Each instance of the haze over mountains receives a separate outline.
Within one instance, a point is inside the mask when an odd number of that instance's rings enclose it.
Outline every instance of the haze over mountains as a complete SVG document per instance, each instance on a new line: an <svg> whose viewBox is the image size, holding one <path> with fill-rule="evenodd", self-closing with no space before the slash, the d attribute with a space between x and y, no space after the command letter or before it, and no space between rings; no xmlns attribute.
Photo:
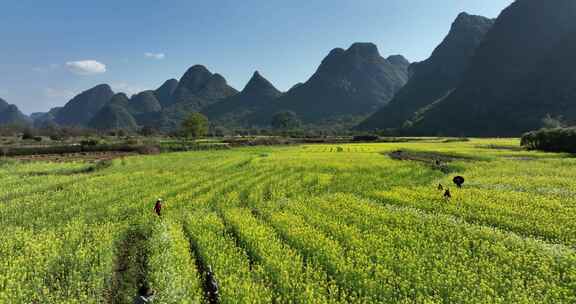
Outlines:
<svg viewBox="0 0 576 304"><path fill-rule="evenodd" d="M402 55L383 57L373 43L355 43L347 49L336 48L326 56L310 79L293 87L285 93L281 92L259 72L255 72L246 86L239 92L230 86L221 74L213 73L200 64L189 68L179 80L169 79L158 89L141 92L130 97L114 93L108 85L99 85L76 96L61 108L33 116L36 125L50 123L68 126L84 126L103 130L118 128L134 130L146 125L165 131L175 130L190 112L197 111L204 113L216 124L231 128L268 128L274 114L283 111L292 111L308 126L330 127L334 121L345 121L351 126L358 123L358 130L392 130L400 134L419 135L516 136L526 131L539 128L541 119L548 114L555 116L562 115L569 123L576 120L576 0L543 1L539 0L517 0L495 20L463 13L456 18L446 36L427 60L410 64ZM30 119L2 100L0 104L0 123L27 123Z"/></svg>

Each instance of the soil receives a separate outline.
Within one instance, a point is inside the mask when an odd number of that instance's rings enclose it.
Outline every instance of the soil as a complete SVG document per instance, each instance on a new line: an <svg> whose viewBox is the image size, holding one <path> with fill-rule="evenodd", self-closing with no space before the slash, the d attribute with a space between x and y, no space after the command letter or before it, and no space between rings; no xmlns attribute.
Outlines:
<svg viewBox="0 0 576 304"><path fill-rule="evenodd" d="M94 162L110 160L121 158L129 156L138 155L134 152L82 152L80 153L58 154L32 155L20 156L9 157L12 159L23 161L37 161L60 162L70 162L77 161Z"/></svg>

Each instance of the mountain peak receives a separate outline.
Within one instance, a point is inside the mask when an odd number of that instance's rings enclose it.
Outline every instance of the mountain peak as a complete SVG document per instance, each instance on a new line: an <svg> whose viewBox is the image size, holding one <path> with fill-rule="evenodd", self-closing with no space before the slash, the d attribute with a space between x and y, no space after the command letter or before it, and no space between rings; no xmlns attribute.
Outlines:
<svg viewBox="0 0 576 304"><path fill-rule="evenodd" d="M128 96L124 93L121 92L116 94L110 99L109 104L118 105L118 106L127 107L129 100Z"/></svg>
<svg viewBox="0 0 576 304"><path fill-rule="evenodd" d="M266 109L254 116L254 124L265 124L274 113L283 110L291 110L298 114L301 119L306 122L315 123L327 119L365 115L388 103L399 89L407 82L407 69L399 67L389 62L381 56L376 45L372 43L354 43L346 50L338 48L332 50L324 59L316 71L305 84L295 86L280 97Z"/></svg>
<svg viewBox="0 0 576 304"><path fill-rule="evenodd" d="M220 74L218 73L216 73L212 75L211 80L211 81L215 81L219 83L223 83L226 84L227 82L225 78Z"/></svg>
<svg viewBox="0 0 576 304"><path fill-rule="evenodd" d="M195 73L210 73L206 66L198 64L196 64L189 68L188 72Z"/></svg>
<svg viewBox="0 0 576 304"><path fill-rule="evenodd" d="M205 66L201 65L194 65L186 71L180 80L179 85L185 87L192 92L200 90L212 77L213 75Z"/></svg>
<svg viewBox="0 0 576 304"><path fill-rule="evenodd" d="M165 81L157 90L159 90L164 87L175 88L178 84L178 80L174 78L172 78L170 79Z"/></svg>
<svg viewBox="0 0 576 304"><path fill-rule="evenodd" d="M110 86L106 84L100 84L77 95L66 104L58 113L56 118L56 122L63 125L83 125L89 122L100 110L103 107L108 103L114 94Z"/></svg>
<svg viewBox="0 0 576 304"><path fill-rule="evenodd" d="M204 65L194 65L185 72L173 94L170 104L174 104L179 103L184 104L196 110L200 110L204 107L220 100L236 94L236 90L228 85L226 79L220 74L210 72Z"/></svg>
<svg viewBox="0 0 576 304"><path fill-rule="evenodd" d="M257 95L276 95L278 96L282 93L274 87L274 85L265 78L256 70L253 75L245 87L242 91L242 94Z"/></svg>
<svg viewBox="0 0 576 304"><path fill-rule="evenodd" d="M452 24L448 34L442 42L436 48L432 53L431 58L443 58L442 60L462 62L466 61L461 64L467 63L470 58L476 50L478 46L484 38L486 34L492 27L495 21L484 16L472 15L465 13L460 13Z"/></svg>
<svg viewBox="0 0 576 304"><path fill-rule="evenodd" d="M0 111L1 111L9 106L9 105L4 99L0 98Z"/></svg>
<svg viewBox="0 0 576 304"><path fill-rule="evenodd" d="M379 57L380 55L379 51L377 47L374 43L362 43L358 42L353 44L352 44L346 52L350 54L354 54L359 55L365 57Z"/></svg>
<svg viewBox="0 0 576 304"><path fill-rule="evenodd" d="M213 104L202 111L212 120L216 120L230 124L238 123L243 121L254 112L259 110L268 105L274 100L283 94L278 90L266 79L257 71L255 71L243 90L239 93L229 97L220 102Z"/></svg>
<svg viewBox="0 0 576 304"><path fill-rule="evenodd" d="M338 56L346 52L343 48L333 48L329 53L326 58L328 58Z"/></svg>
<svg viewBox="0 0 576 304"><path fill-rule="evenodd" d="M406 67L410 65L410 62L402 55L392 55L386 58L390 63L391 63L398 66L406 66Z"/></svg>
<svg viewBox="0 0 576 304"><path fill-rule="evenodd" d="M409 66L410 78L408 82L395 96L386 107L381 109L361 124L358 129L375 129L398 128L407 120L412 119L414 115L419 109L423 108L444 97L452 91L462 79L470 61L478 46L492 27L493 20L484 17L470 15L462 12L455 20L447 36L436 48L430 57L424 61L415 63ZM395 61L402 61L400 57L391 57L387 58L393 65Z"/></svg>
<svg viewBox="0 0 576 304"><path fill-rule="evenodd" d="M463 12L459 13L456 19L456 22L470 18L473 15L471 15L466 12Z"/></svg>
<svg viewBox="0 0 576 304"><path fill-rule="evenodd" d="M165 81L161 86L154 91L157 98L161 105L167 105L171 103L173 95L179 83L178 80L174 79L170 79L166 81Z"/></svg>
<svg viewBox="0 0 576 304"><path fill-rule="evenodd" d="M472 15L465 12L463 12L457 15L459 16L454 21L453 25L467 25L480 23L484 24L486 23L490 23L490 24L494 23L494 20L483 16L477 15Z"/></svg>
<svg viewBox="0 0 576 304"><path fill-rule="evenodd" d="M252 76L247 85L246 84L246 88L256 85L259 85L265 82L269 82L258 72L260 71L255 71Z"/></svg>
<svg viewBox="0 0 576 304"><path fill-rule="evenodd" d="M91 89L89 90L94 90L99 91L101 90L112 91L112 87L111 89L110 85L106 84L101 84L97 85Z"/></svg>
<svg viewBox="0 0 576 304"><path fill-rule="evenodd" d="M576 96L574 86L576 60L571 49L563 45L564 41L573 41L576 30L576 0L566 0L544 1L538 0L516 0L501 13L488 33L474 53L462 78L453 92L430 110L411 129L420 135L429 134L428 129L444 135L491 136L516 136L526 131L540 127L541 119L546 115L562 115L569 121L576 120L576 111L569 107Z"/></svg>
<svg viewBox="0 0 576 304"><path fill-rule="evenodd" d="M9 104L0 98L0 102L4 102L0 106L0 125L7 124L11 124L26 125L30 122L28 117L21 112L16 105Z"/></svg>
<svg viewBox="0 0 576 304"><path fill-rule="evenodd" d="M144 91L135 95L130 99L129 108L132 114L157 112L161 111L162 107L161 103L157 98L156 91Z"/></svg>

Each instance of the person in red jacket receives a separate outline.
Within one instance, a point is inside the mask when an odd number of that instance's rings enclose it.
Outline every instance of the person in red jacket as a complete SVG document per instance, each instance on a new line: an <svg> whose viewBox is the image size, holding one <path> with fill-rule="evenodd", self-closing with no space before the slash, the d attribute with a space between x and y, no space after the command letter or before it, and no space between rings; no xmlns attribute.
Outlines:
<svg viewBox="0 0 576 304"><path fill-rule="evenodd" d="M158 216L161 216L162 203L162 199L158 199L156 202L155 207L154 205L154 210Z"/></svg>

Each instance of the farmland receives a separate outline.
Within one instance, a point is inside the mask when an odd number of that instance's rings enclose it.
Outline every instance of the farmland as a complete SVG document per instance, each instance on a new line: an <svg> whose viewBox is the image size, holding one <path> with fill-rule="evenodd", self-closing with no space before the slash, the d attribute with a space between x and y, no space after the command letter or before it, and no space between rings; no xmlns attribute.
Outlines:
<svg viewBox="0 0 576 304"><path fill-rule="evenodd" d="M0 168L0 220L4 233L0 234L0 303L130 303L140 285L146 281L156 292L155 303L206 303L205 272L210 265L220 286L220 303L576 303L576 158L560 154L521 151L516 139L478 139L466 141L420 140L416 142L367 144L301 145L278 147L255 147L128 157L113 160L111 166L89 173L82 169L88 165L80 162L51 163L2 161ZM391 159L387 153L400 150L420 155L437 155L447 159L443 171L423 161ZM158 196L165 200L162 218L158 218L151 209ZM454 175L466 176L464 187L458 190L451 181ZM437 186L450 187L452 198L446 201Z"/></svg>

